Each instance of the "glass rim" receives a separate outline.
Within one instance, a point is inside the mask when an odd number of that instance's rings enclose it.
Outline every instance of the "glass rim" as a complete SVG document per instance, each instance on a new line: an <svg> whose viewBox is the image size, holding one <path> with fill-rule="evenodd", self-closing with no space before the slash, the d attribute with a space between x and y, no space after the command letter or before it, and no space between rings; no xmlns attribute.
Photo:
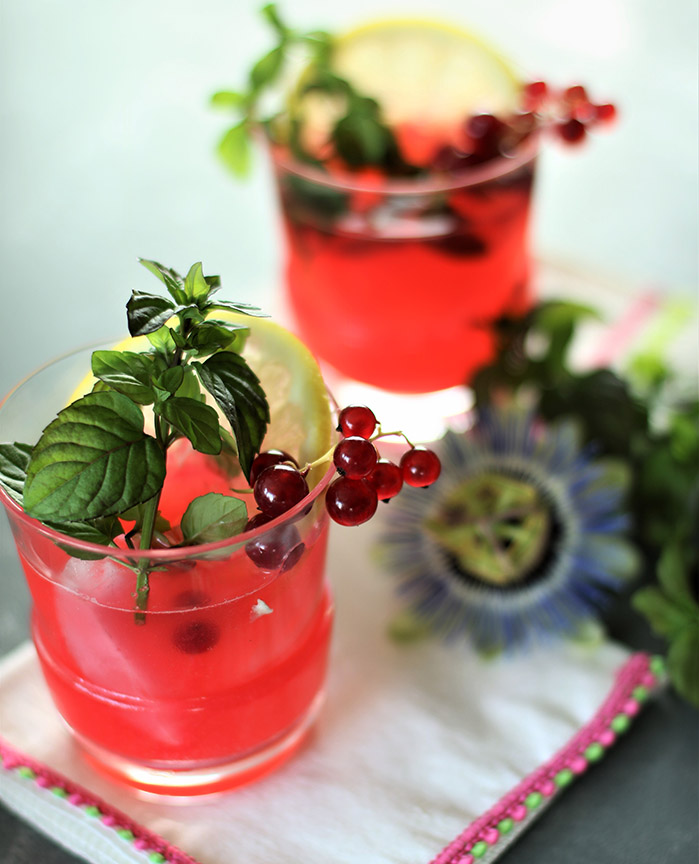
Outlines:
<svg viewBox="0 0 699 864"><path fill-rule="evenodd" d="M540 134L535 130L517 149L512 155L502 155L479 165L465 168L448 174L414 178L385 178L380 184L353 179L353 175L349 172L336 178L321 169L294 159L283 146L273 143L265 133L259 133L267 145L273 164L289 173L327 188L349 192L370 192L386 195L415 195L453 191L503 177L535 159L540 149Z"/></svg>
<svg viewBox="0 0 699 864"><path fill-rule="evenodd" d="M229 548L238 547L294 519L316 500L327 487L335 474L335 466L330 458L328 469L318 482L301 501L279 516L250 531L244 531L232 537L204 544L156 549L132 549L114 546L108 546L74 538L46 525L39 520L28 515L17 501L0 484L0 504L29 529L46 537L55 543L81 551L130 562L134 559L165 563L200 557ZM0 399L0 413L11 397L30 381L46 370L64 360L89 350L93 350L106 344L116 344L117 340L101 340L73 349L47 361L25 376Z"/></svg>

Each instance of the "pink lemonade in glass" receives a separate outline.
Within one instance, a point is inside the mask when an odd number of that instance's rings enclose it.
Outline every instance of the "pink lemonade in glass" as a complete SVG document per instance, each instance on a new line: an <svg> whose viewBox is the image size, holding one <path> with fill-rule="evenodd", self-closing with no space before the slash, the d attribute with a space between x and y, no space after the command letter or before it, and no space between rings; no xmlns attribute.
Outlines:
<svg viewBox="0 0 699 864"><path fill-rule="evenodd" d="M79 543L33 520L0 488L0 498L6 509L33 601L32 633L44 676L58 709L86 751L105 771L139 788L158 793L182 795L214 791L247 782L270 771L298 748L317 712L324 684L333 612L325 574L328 516L322 499L333 470L321 477L306 499L277 519L229 540L198 546L132 551L117 539L118 549ZM161 514L177 525L189 501L199 495L247 485L243 476L228 477L214 458L194 452L184 439L168 450L168 472L161 500ZM30 405L65 404L86 356L76 363L73 355L37 373L10 395L0 408L0 426L16 440L33 440L33 423L24 412ZM135 615L136 575L132 569L145 555L150 565L148 599L143 623Z"/></svg>

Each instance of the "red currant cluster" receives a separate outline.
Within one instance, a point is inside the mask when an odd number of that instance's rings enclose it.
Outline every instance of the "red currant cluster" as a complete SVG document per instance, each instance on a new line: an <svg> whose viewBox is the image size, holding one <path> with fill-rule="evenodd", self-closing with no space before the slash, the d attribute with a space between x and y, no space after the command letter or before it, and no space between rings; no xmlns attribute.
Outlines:
<svg viewBox="0 0 699 864"><path fill-rule="evenodd" d="M400 433L376 433L377 422L372 410L363 406L349 406L340 413L338 430L344 436L331 453L333 462L340 476L333 480L326 493L326 507L331 518L342 525L359 525L374 516L379 500L387 500L398 494L404 483L416 487L427 487L438 478L442 467L435 453L423 447L410 446L397 465L389 460L380 458L373 441L389 435L404 435ZM309 493L306 475L310 466L302 469L291 455L281 450L269 450L259 454L252 463L250 475L254 498L260 512L249 520L245 530L252 530L283 514L303 500ZM287 570L299 560L304 548L297 528L291 523L279 527L248 543L246 549L248 556L261 568Z"/></svg>
<svg viewBox="0 0 699 864"><path fill-rule="evenodd" d="M549 125L566 144L576 144L583 141L589 128L610 123L616 118L616 108L612 103L596 104L591 101L583 85L574 85L558 91L550 89L544 80L528 83L523 89L523 109L537 116L541 125Z"/></svg>

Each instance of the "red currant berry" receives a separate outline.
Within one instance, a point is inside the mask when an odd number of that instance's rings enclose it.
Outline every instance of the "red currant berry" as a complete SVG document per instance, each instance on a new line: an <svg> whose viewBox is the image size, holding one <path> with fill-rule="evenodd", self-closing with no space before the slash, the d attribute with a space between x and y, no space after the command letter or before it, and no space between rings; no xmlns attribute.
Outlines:
<svg viewBox="0 0 699 864"><path fill-rule="evenodd" d="M279 463L268 467L261 472L254 485L253 492L255 500L260 510L269 517L274 518L284 513L302 500L309 492L307 482L300 472L292 466L284 463Z"/></svg>
<svg viewBox="0 0 699 864"><path fill-rule="evenodd" d="M584 124L575 118L572 118L557 125L556 128L559 135L563 141L569 144L578 144L585 138L586 132Z"/></svg>
<svg viewBox="0 0 699 864"><path fill-rule="evenodd" d="M298 467L298 463L291 455L284 451L273 449L261 453L256 456L251 465L249 481L252 486L261 472L272 465L288 462Z"/></svg>
<svg viewBox="0 0 699 864"><path fill-rule="evenodd" d="M589 101L586 89L581 85L575 85L564 89L562 96L564 101L570 105Z"/></svg>
<svg viewBox="0 0 699 864"><path fill-rule="evenodd" d="M380 459L366 478L366 483L376 491L379 500L385 501L394 497L400 492L403 484L403 478L401 470L398 465L386 459Z"/></svg>
<svg viewBox="0 0 699 864"><path fill-rule="evenodd" d="M334 480L328 488L326 495L326 508L331 518L336 522L345 526L353 526L361 524L369 520L376 512L378 501L376 492L363 480L359 480L346 477L339 477Z"/></svg>
<svg viewBox="0 0 699 864"><path fill-rule="evenodd" d="M464 130L470 145L469 149L477 156L482 159L491 158L499 154L501 140L506 129L505 124L492 114L480 114L469 117L465 124Z"/></svg>
<svg viewBox="0 0 699 864"><path fill-rule="evenodd" d="M360 479L366 476L376 464L378 457L377 452L373 444L365 438L357 436L350 436L342 440L336 445L333 456L334 465L340 473L352 479Z"/></svg>
<svg viewBox="0 0 699 864"><path fill-rule="evenodd" d="M180 651L187 654L197 654L210 650L219 641L219 628L212 622L203 619L187 622L178 626L173 635L173 642Z"/></svg>
<svg viewBox="0 0 699 864"><path fill-rule="evenodd" d="M338 430L345 436L358 436L362 438L369 438L373 434L377 424L376 418L372 410L365 406L348 406L340 412Z"/></svg>
<svg viewBox="0 0 699 864"><path fill-rule="evenodd" d="M615 120L617 115L617 111L615 105L610 103L593 106L594 112L594 120L601 123L609 123Z"/></svg>
<svg viewBox="0 0 699 864"><path fill-rule="evenodd" d="M524 86L523 91L523 103L527 111L535 111L541 107L545 101L548 95L548 85L543 81L535 81Z"/></svg>
<svg viewBox="0 0 699 864"><path fill-rule="evenodd" d="M283 571L291 568L300 558L305 548L297 528L293 525L289 524L279 526L268 531L247 543L245 547L245 552L250 559L258 568L269 571L273 571L279 568Z"/></svg>
<svg viewBox="0 0 699 864"><path fill-rule="evenodd" d="M437 480L441 472L441 464L437 455L431 450L419 446L413 448L405 453L401 459L400 466L404 482L412 487L427 487Z"/></svg>

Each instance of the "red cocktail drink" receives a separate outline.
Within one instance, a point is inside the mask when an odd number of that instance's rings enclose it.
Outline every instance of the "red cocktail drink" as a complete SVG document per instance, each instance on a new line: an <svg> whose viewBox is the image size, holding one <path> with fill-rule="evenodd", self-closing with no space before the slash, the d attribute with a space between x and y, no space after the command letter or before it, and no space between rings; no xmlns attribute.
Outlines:
<svg viewBox="0 0 699 864"><path fill-rule="evenodd" d="M287 244L286 278L289 301L299 334L312 350L344 376L395 392L427 392L467 383L476 369L494 358L496 321L523 312L531 302L528 230L537 141L530 137L516 153L444 176L410 179L380 177L377 172L340 175L298 164L277 148L273 154Z"/></svg>
<svg viewBox="0 0 699 864"><path fill-rule="evenodd" d="M27 516L19 505L0 488L0 499L6 508L33 602L32 633L42 668L56 706L89 754L107 770L135 786L152 791L179 795L212 791L245 782L269 771L296 749L314 717L323 688L332 622L332 604L324 574L328 523L323 497L332 469L299 504L275 520L230 539L197 546L131 550L118 538L118 548L97 546L67 537ZM0 406L0 427L11 440L33 439L52 408L65 404L87 358L67 357L30 378ZM200 495L246 485L244 478L227 476L214 458L193 452L184 439L168 452L168 473L161 499L161 514L177 525L188 502ZM144 614L136 613L134 570L148 563L148 598ZM41 407L42 419L25 412L30 404Z"/></svg>

